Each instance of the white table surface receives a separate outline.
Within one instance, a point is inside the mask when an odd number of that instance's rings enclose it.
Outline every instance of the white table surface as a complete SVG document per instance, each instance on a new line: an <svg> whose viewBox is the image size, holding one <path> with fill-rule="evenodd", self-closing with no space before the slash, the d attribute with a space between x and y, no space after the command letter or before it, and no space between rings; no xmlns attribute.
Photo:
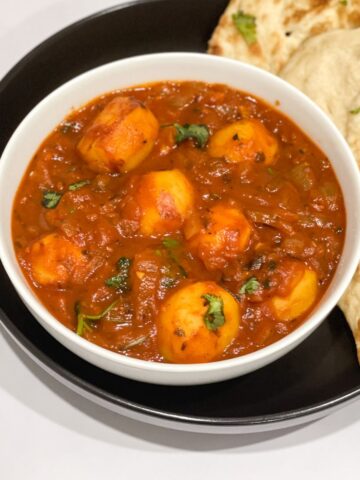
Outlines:
<svg viewBox="0 0 360 480"><path fill-rule="evenodd" d="M39 367L19 349L4 331L0 328L0 480L32 479L41 480L122 479L139 479L146 475L151 479L168 480L206 478L210 480L242 478L246 480L269 478L298 480L306 475L311 479L345 479L359 475L360 412L360 400L321 420L288 430L259 434L227 436L183 433L143 424L111 413L74 393L56 381ZM0 78L24 55L51 34L74 21L103 8L121 3L113 0L0 0Z"/></svg>

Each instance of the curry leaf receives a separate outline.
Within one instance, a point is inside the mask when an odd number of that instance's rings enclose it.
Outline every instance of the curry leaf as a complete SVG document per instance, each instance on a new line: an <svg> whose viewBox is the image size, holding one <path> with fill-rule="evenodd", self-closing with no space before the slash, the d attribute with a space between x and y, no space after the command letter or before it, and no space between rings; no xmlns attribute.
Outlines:
<svg viewBox="0 0 360 480"><path fill-rule="evenodd" d="M177 144L181 143L187 139L193 139L197 148L204 148L208 140L209 136L209 130L207 126L202 124L186 124L182 125L175 123L174 126L176 129L176 135L175 140Z"/></svg>
<svg viewBox="0 0 360 480"><path fill-rule="evenodd" d="M245 14L242 10L232 15L233 21L237 29L244 39L247 44L251 45L257 42L257 36L256 19L254 15Z"/></svg>
<svg viewBox="0 0 360 480"><path fill-rule="evenodd" d="M224 325L225 321L224 310L224 306L222 298L218 296L211 294L205 294L201 297L206 301L205 305L208 305L207 311L205 312L204 319L205 324L208 329L214 331L220 327Z"/></svg>
<svg viewBox="0 0 360 480"><path fill-rule="evenodd" d="M63 194L55 191L46 191L44 192L43 193L42 204L45 208L50 209L51 209L55 208L58 204Z"/></svg>
<svg viewBox="0 0 360 480"><path fill-rule="evenodd" d="M245 294L251 294L255 293L258 289L260 285L259 281L255 278L257 277L251 277L243 284L239 291L239 293L240 295Z"/></svg>

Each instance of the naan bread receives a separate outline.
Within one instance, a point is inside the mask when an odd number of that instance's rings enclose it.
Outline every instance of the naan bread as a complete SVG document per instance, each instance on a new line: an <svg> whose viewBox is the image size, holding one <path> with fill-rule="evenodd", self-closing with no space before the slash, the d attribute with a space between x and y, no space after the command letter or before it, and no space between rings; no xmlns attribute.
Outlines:
<svg viewBox="0 0 360 480"><path fill-rule="evenodd" d="M357 160L359 166L360 168L360 112L348 115L348 117L345 136ZM359 109L360 105L360 93L354 97L352 101L350 110L355 110ZM355 67L360 69L359 60ZM360 91L360 84L358 88L359 93Z"/></svg>
<svg viewBox="0 0 360 480"><path fill-rule="evenodd" d="M355 113L360 106L360 29L342 30L325 33L309 39L301 45L281 72L280 76L292 83L315 101L332 118L344 135L350 145L360 168L360 113ZM342 310L353 333L360 363L360 266L357 271L350 285L338 304ZM360 209L360 205L354 207Z"/></svg>
<svg viewBox="0 0 360 480"><path fill-rule="evenodd" d="M338 30L321 34L306 40L293 55L285 67L280 71L279 75L286 80L294 85L315 101L331 118L349 142L351 147L357 146L353 153L358 154L358 161L360 166L360 117L349 112L358 106L358 96L360 92L360 28L351 30ZM349 131L349 126L352 130L350 142Z"/></svg>
<svg viewBox="0 0 360 480"><path fill-rule="evenodd" d="M350 285L341 299L339 303L339 306L343 312L350 327L352 331L355 340L357 351L358 359L360 364L360 267L358 267L357 271Z"/></svg>
<svg viewBox="0 0 360 480"><path fill-rule="evenodd" d="M359 266L354 276L350 285L341 299L339 305L343 312L353 333L356 345L359 362L360 362L360 266ZM360 168L360 113L358 114L349 114L346 131L346 138L357 160L359 166ZM352 109L357 110L360 106L360 93L352 100ZM357 68L359 65L357 62Z"/></svg>
<svg viewBox="0 0 360 480"><path fill-rule="evenodd" d="M220 20L209 42L209 53L229 57L250 63L277 74L288 61L291 56L306 39L315 35L336 29L350 29L360 26L360 0L348 0L346 6L339 0L231 0ZM257 41L249 45L234 25L232 15L240 11L256 17Z"/></svg>

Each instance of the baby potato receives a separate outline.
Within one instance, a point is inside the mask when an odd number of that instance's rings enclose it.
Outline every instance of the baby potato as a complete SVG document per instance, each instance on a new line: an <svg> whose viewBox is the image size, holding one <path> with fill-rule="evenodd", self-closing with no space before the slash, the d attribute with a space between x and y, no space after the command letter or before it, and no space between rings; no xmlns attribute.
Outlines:
<svg viewBox="0 0 360 480"><path fill-rule="evenodd" d="M278 142L260 121L252 119L238 121L227 126L216 132L210 139L208 151L211 157L223 157L230 162L237 163L244 161L260 162L264 165L270 165L275 162L278 149Z"/></svg>
<svg viewBox="0 0 360 480"><path fill-rule="evenodd" d="M278 319L282 321L290 321L303 314L313 305L317 297L318 287L318 281L317 274L313 271L305 267L301 276L297 276L295 283L290 293L285 296L275 296L271 299L271 303Z"/></svg>
<svg viewBox="0 0 360 480"><path fill-rule="evenodd" d="M150 110L143 106L139 101L126 97L115 97L97 116L80 141L77 147L79 152L92 169L97 172L110 172L114 171L127 172L133 169L145 159L151 151L157 138L159 129L158 122Z"/></svg>
<svg viewBox="0 0 360 480"><path fill-rule="evenodd" d="M174 169L174 170L151 172L142 176L139 181L135 195L135 200L140 210L140 221L139 232L146 236L156 236L174 232L181 228L185 219L190 215L194 204L194 193L192 185L181 171Z"/></svg>
<svg viewBox="0 0 360 480"><path fill-rule="evenodd" d="M86 258L79 247L66 238L56 233L51 233L32 244L29 248L27 254L27 260L30 266L31 275L36 282L43 286L54 286L63 287L73 283L77 283L85 277L81 274L87 272L88 262Z"/></svg>
<svg viewBox="0 0 360 480"><path fill-rule="evenodd" d="M245 250L249 243L252 230L250 223L239 209L227 204L219 203L211 209L206 220L206 225L196 234L190 238L189 243L190 248L203 262L208 270L212 270L224 268L229 260L234 259Z"/></svg>
<svg viewBox="0 0 360 480"><path fill-rule="evenodd" d="M204 281L185 286L172 295L162 304L158 321L158 339L160 352L167 361L175 363L201 363L216 360L237 335L240 321L240 311L238 303L228 292L212 281Z"/></svg>

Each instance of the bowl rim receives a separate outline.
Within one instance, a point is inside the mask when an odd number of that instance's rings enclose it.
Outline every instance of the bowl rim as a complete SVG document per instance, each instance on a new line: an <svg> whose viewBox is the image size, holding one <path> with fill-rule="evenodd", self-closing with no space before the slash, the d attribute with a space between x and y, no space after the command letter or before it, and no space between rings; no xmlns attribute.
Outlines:
<svg viewBox="0 0 360 480"><path fill-rule="evenodd" d="M324 305L316 306L304 322L289 334L277 341L256 351L240 356L228 359L205 363L178 364L154 362L130 357L105 349L79 336L63 324L52 315L41 302L28 284L27 280L12 265L12 260L4 241L3 227L0 231L0 257L9 278L25 304L62 337L82 350L116 364L121 364L134 370L140 370L146 372L193 374L199 373L230 370L234 367L245 366L262 360L286 349L290 349L308 336L325 318L341 297L350 282L360 260L360 241L351 253L352 262L337 283L336 290ZM210 63L219 66L227 64L262 77L269 82L274 82L314 110L318 117L332 133L349 161L349 167L357 181L360 190L360 177L359 170L352 152L346 141L331 120L312 100L299 90L279 77L252 65L232 59L214 56L202 53L184 52L163 52L135 56L110 62L89 70L67 81L42 99L23 119L11 136L2 154L0 164L0 186L4 181L3 174L11 156L11 151L17 144L28 124L46 105L50 101L66 90L118 64L129 65L143 62L168 59L205 61L210 62L207 68L212 68ZM282 114L287 116L297 125L299 124L284 112ZM360 204L360 192L356 196ZM344 187L339 180L342 191ZM269 104L269 100L261 99ZM278 106L271 105L275 110ZM360 229L358 233L360 238Z"/></svg>

